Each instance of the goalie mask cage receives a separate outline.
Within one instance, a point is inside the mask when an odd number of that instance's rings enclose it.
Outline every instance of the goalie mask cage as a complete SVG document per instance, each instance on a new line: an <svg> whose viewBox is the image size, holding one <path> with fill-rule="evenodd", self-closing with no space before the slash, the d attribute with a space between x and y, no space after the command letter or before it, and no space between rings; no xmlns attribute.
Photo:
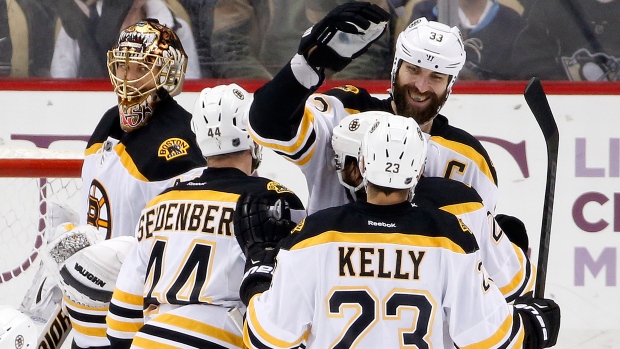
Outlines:
<svg viewBox="0 0 620 349"><path fill-rule="evenodd" d="M38 268L40 248L45 244L47 237L56 225L68 221L77 222L80 203L81 179L80 179L83 156L83 152L59 151L36 148L23 149L0 146L0 242L0 304L14 304L20 301L31 280L20 280L20 275L29 275L31 270Z"/></svg>

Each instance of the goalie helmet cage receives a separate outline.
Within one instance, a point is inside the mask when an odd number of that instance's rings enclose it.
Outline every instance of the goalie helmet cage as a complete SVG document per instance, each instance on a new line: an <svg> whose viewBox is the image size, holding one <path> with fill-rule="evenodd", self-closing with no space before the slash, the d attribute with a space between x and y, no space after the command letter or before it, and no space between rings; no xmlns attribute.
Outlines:
<svg viewBox="0 0 620 349"><path fill-rule="evenodd" d="M66 221L77 222L80 202L81 180L81 169L83 161L83 152L61 151L38 148L15 148L0 146L0 191L2 197L0 201L0 287L5 286L12 280L30 268L38 258L40 248L45 244L46 238L55 226ZM4 303L0 296L0 304Z"/></svg>

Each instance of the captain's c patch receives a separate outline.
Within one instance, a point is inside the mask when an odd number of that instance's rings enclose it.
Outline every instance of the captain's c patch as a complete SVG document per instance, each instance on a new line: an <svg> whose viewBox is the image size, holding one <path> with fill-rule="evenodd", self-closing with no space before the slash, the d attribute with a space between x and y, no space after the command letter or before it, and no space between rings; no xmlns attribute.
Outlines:
<svg viewBox="0 0 620 349"><path fill-rule="evenodd" d="M159 146L158 153L158 157L164 157L167 161L181 156L187 155L187 149L189 148L189 144L185 140L178 138L171 138L166 140Z"/></svg>

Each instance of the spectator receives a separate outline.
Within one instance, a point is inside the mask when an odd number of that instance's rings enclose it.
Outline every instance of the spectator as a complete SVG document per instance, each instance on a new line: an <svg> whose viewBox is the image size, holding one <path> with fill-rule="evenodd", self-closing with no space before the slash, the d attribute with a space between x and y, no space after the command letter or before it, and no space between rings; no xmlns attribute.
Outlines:
<svg viewBox="0 0 620 349"><path fill-rule="evenodd" d="M520 14L513 9L494 0L458 0L459 7L458 12L460 22L458 26L462 34L467 55L465 66L459 75L459 79L498 79L502 80L511 78L513 72L510 62L511 52L514 41L520 31L524 26L524 22ZM419 17L425 17L430 21L437 21L438 17L437 0L423 0L415 5L410 18L410 22Z"/></svg>
<svg viewBox="0 0 620 349"><path fill-rule="evenodd" d="M226 78L240 77L270 79L290 58L290 52L294 52L304 31L322 18L332 9L338 5L352 0L305 0L299 1L277 0L230 0L219 1L215 9L211 51L213 62L211 69L215 77ZM376 79L389 77L391 65L391 38L387 35L377 41L364 56L353 62L342 71L329 76L334 79ZM386 10L388 10L387 0L371 0Z"/></svg>
<svg viewBox="0 0 620 349"><path fill-rule="evenodd" d="M270 79L272 75L259 60L261 45L273 48L278 43L265 41L265 33L270 16L268 0L253 1L247 0L227 0L218 2L215 8L213 30L211 41L211 47L213 59L211 69L215 77L224 78L243 78ZM278 16L288 14L284 10L278 9ZM285 29L278 24L279 29Z"/></svg>
<svg viewBox="0 0 620 349"><path fill-rule="evenodd" d="M54 47L56 12L57 5L54 0L17 0L8 2L8 24L0 20L0 32L7 29L7 39L5 43L0 42L0 46L5 45L12 45L12 53L7 51L8 47L2 47L0 55L6 55L12 66L9 72L12 77L49 77L49 71ZM6 5L0 5L0 7L6 8ZM5 35L0 34L0 38Z"/></svg>
<svg viewBox="0 0 620 349"><path fill-rule="evenodd" d="M10 75L11 71L12 48L11 39L9 28L8 11L6 0L0 0L0 77L5 77Z"/></svg>
<svg viewBox="0 0 620 349"><path fill-rule="evenodd" d="M188 14L190 21L193 35L195 40L197 56L199 62L201 75L204 78L213 78L214 74L211 67L213 60L211 50L212 35L214 22L214 10L218 0L178 0Z"/></svg>
<svg viewBox="0 0 620 349"><path fill-rule="evenodd" d="M57 37L51 64L51 76L55 78L103 78L108 75L105 59L107 51L113 47L121 30L144 18L156 18L163 24L176 31L189 58L186 75L188 79L200 79L200 72L194 39L189 24L180 18L175 18L163 0L88 0L84 2L80 0L60 0L67 3L58 9L63 25Z"/></svg>
<svg viewBox="0 0 620 349"><path fill-rule="evenodd" d="M528 2L532 4L526 8L527 25L519 35L516 41L512 58L519 79L528 79L534 76L544 79L582 81L620 81L620 46L617 41L620 34L620 23L617 18L620 13L620 0L540 0Z"/></svg>

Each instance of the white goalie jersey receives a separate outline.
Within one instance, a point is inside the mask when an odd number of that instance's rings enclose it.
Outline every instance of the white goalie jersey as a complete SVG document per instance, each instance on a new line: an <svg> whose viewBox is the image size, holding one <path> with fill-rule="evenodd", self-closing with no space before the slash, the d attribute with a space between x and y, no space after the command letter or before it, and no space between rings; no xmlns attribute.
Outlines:
<svg viewBox="0 0 620 349"><path fill-rule="evenodd" d="M186 181L200 175L207 163L197 145L190 125L191 115L177 104L170 96L161 101L147 125L140 129L132 132L125 132L120 129L118 111L118 107L111 108L103 116L88 142L81 176L83 180L80 225L88 224L97 227L106 238L122 236L132 236L141 210L149 200L178 181Z"/></svg>

